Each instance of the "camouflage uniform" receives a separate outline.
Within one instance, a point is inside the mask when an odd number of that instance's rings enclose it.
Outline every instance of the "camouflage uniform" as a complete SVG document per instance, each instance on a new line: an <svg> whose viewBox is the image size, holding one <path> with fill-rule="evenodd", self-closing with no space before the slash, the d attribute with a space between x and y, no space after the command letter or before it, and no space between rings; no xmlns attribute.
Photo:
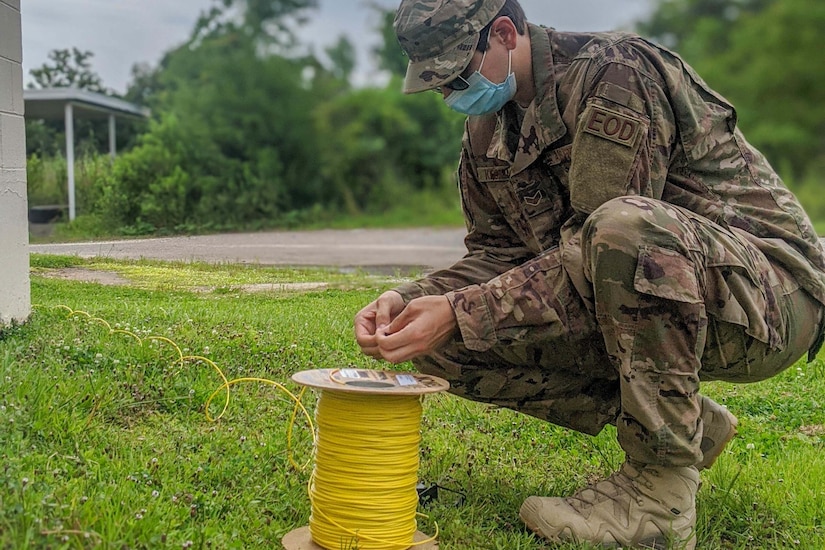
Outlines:
<svg viewBox="0 0 825 550"><path fill-rule="evenodd" d="M737 128L735 108L706 85L676 54L627 33L564 33L528 24L537 97L525 110L510 102L496 115L468 118L459 167L459 184L467 226L467 255L450 268L397 288L406 301L422 295L445 294L454 308L460 335L433 355L415 360L417 369L447 378L458 395L515 409L592 435L615 422L620 442L629 457L644 463L681 466L697 463L702 429L697 393L700 380L754 381L774 375L808 352L811 357L818 350L825 289L825 257L806 213L759 152L750 146Z"/></svg>

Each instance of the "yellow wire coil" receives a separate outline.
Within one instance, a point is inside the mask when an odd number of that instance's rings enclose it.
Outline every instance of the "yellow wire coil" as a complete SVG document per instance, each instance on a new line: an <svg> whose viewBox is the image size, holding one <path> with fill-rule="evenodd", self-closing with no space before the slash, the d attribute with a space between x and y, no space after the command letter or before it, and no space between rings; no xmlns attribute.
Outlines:
<svg viewBox="0 0 825 550"><path fill-rule="evenodd" d="M309 524L312 540L326 549L355 548L362 550L384 550L390 548L408 548L412 546L416 528L416 510L418 499L416 488L419 459L420 427L422 409L420 396L366 395L352 392L322 391L316 410L317 437L315 451L315 466L310 487L312 511Z"/></svg>

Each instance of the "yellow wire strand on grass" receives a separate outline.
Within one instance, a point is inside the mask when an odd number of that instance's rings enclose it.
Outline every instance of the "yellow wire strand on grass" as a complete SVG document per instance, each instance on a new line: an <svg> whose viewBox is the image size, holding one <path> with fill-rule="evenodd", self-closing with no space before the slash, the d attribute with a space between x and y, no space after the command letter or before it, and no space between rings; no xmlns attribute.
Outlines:
<svg viewBox="0 0 825 550"><path fill-rule="evenodd" d="M256 382L261 383L275 387L293 400L295 404L290 419L287 429L287 439L286 444L288 460L293 467L299 470L304 470L309 466L310 460L301 466L294 460L292 451L293 447L292 440L293 428L296 422L299 411L301 412L306 420L310 431L313 437L313 444L315 444L315 431L311 416L303 404L302 400L307 388L303 387L297 396L296 396L280 383L267 379L255 377L245 377L226 381L224 377L225 383L214 391L207 400L205 404L205 414L210 421L216 421L224 414L226 407L214 418L209 411L210 405L213 399L221 392L225 390L227 393L227 406L230 386L245 382Z"/></svg>
<svg viewBox="0 0 825 550"><path fill-rule="evenodd" d="M332 549L356 547L365 550L396 548L408 548L414 544L418 498L416 489L419 460L420 426L422 411L420 397L335 391L323 391L316 407L317 434L315 452L315 467L310 487L312 511L309 526L313 540L322 547Z"/></svg>
<svg viewBox="0 0 825 550"><path fill-rule="evenodd" d="M110 334L122 334L132 337L142 346L144 342L155 341L167 344L173 348L178 356L175 363L183 366L187 363L196 362L202 362L208 365L216 372L223 382L209 397L205 404L205 414L208 420L214 422L221 418L227 411L230 401L230 387L243 382L257 382L273 386L286 395L295 403L287 431L287 458L291 465L299 470L304 470L309 464L300 465L294 460L292 450L292 442L293 428L296 422L299 412L303 414L314 440L315 431L312 418L302 401L306 388L302 388L297 397L282 384L268 379L253 377L246 377L229 380L218 365L210 359L199 355L185 355L178 344L166 336L152 335L142 338L132 331L112 327L110 323L104 319L92 315L85 311L74 309L66 305L60 304L52 307L59 309L65 309L71 317L78 316L87 318L91 322L98 323L107 329ZM221 392L225 393L223 405L218 415L211 415L210 406L215 397ZM97 410L96 402L85 424L88 426ZM43 307L38 304L33 304L33 307Z"/></svg>

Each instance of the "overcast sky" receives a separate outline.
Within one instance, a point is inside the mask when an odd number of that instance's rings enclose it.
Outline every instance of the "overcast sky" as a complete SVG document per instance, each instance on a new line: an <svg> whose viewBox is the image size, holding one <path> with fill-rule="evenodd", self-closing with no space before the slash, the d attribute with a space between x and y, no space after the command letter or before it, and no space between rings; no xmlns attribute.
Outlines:
<svg viewBox="0 0 825 550"><path fill-rule="evenodd" d="M46 63L49 51L74 47L94 52L93 68L101 77L105 86L120 93L124 92L130 79L130 69L134 63L156 64L164 52L183 42L190 32L199 14L213 4L213 0L23 0L21 4L23 33L23 65L27 83L30 79L27 72ZM609 30L626 28L649 11L652 0L521 0L529 20L561 30ZM368 51L377 41L375 13L367 8L365 0L320 0L320 9L309 11L310 23L299 32L302 42L315 43L317 52L344 34L357 46L359 55L358 80L367 83L373 67ZM374 0L378 4L395 8L400 0Z"/></svg>

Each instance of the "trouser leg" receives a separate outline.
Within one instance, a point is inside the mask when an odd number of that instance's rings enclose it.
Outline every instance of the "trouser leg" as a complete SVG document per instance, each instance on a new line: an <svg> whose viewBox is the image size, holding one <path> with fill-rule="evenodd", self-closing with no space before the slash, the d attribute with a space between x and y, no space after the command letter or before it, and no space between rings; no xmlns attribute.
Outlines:
<svg viewBox="0 0 825 550"><path fill-rule="evenodd" d="M773 265L761 252L732 232L686 210L654 200L628 197L608 202L590 216L583 229L581 285L592 286L594 293L586 303L567 276L568 262L561 269L560 253L554 249L536 260L554 295L542 298L550 307L558 309L546 324L496 326L497 344L485 352L469 351L458 338L433 354L413 361L418 370L448 379L455 395L505 407L590 434L598 433L607 423L616 423L619 442L630 458L647 464L694 465L701 459L702 420L698 394L700 380L752 381L772 376L794 362L813 345L822 316L822 306L805 293L782 268Z"/></svg>
<svg viewBox="0 0 825 550"><path fill-rule="evenodd" d="M701 432L698 428L700 413L698 397L700 363L705 340L707 322L698 275L704 272L701 262L701 246L686 220L677 220L657 204L627 198L625 202L611 201L590 216L585 224L583 234L583 252L586 274L593 284L597 320L604 336L607 350L619 368L621 411L617 424L619 442L630 458L649 464L691 465L699 461Z"/></svg>
<svg viewBox="0 0 825 550"><path fill-rule="evenodd" d="M591 214L584 226L582 250L585 274L594 286L596 318L605 340L606 349L619 370L621 410L617 423L618 441L630 458L643 463L687 467L700 461L702 429L698 391L703 368L711 378L754 380L775 374L799 358L814 341L820 308L801 291L790 292L787 281L755 247L732 232L683 209L652 199L626 197L610 201ZM762 375L747 370L738 357L751 355L749 368L765 370ZM808 312L803 322L789 320L797 309ZM708 319L714 332L708 339ZM761 354L758 368L755 356Z"/></svg>
<svg viewBox="0 0 825 550"><path fill-rule="evenodd" d="M485 352L468 351L458 339L431 355L414 359L413 363L419 371L444 378L450 382L450 393L469 399L508 408L566 427L594 435L606 425L614 423L619 409L617 377L604 350L603 340L600 334L594 332L590 337L570 342L517 343L506 346L496 346Z"/></svg>
<svg viewBox="0 0 825 550"><path fill-rule="evenodd" d="M509 408L567 427L591 434L598 433L606 424L615 422L618 406L618 386L616 373L606 353L603 339L591 314L562 267L559 249L552 249L533 261L539 276L546 278L548 295L541 297L548 308L555 309L545 323L521 324L512 321L505 327L496 327L497 344L483 352L469 350L459 338L432 354L412 361L419 371L448 379L452 393L470 399Z"/></svg>

